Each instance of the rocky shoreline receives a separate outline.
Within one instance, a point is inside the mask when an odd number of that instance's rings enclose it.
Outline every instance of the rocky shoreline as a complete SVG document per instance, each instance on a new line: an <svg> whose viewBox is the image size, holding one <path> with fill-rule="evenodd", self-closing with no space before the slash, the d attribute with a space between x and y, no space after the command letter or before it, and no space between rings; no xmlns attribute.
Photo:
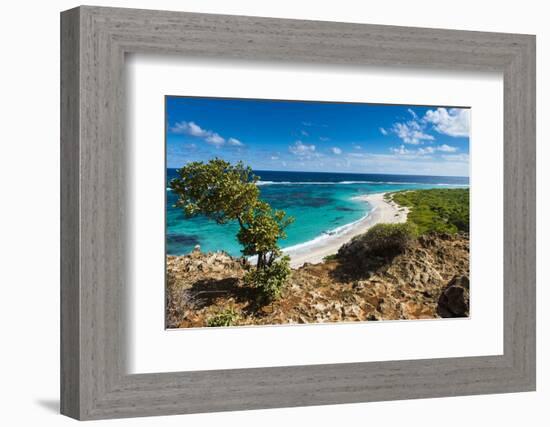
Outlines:
<svg viewBox="0 0 550 427"><path fill-rule="evenodd" d="M373 258L359 267L341 258L332 258L316 265L306 263L301 267L292 271L292 275L280 299L268 304L262 303L256 289L245 286L242 279L246 271L247 261L240 258L234 258L222 252L204 253L197 249L187 256L167 256L166 328L204 327L212 317L229 310L235 316L233 325L260 325L412 319L432 319L444 317L465 317L469 315L469 235L465 233L453 234L431 233L419 237L402 253L391 259Z"/></svg>

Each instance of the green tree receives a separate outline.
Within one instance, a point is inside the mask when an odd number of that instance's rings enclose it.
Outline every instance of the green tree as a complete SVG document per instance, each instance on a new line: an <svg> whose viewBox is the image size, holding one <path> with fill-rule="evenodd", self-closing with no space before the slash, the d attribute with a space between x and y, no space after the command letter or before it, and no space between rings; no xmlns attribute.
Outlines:
<svg viewBox="0 0 550 427"><path fill-rule="evenodd" d="M220 225L232 221L237 221L240 227L237 237L243 248L243 256L257 256L257 269L268 269L282 253L278 245L278 240L286 237L285 228L294 220L281 210L275 210L267 203L259 199L260 192L256 184L259 178L254 174L251 168L246 166L241 161L234 165L221 159L216 158L206 163L200 162L192 162L177 170L178 177L171 181L170 188L179 196L175 206L181 207L188 217L202 214L214 220Z"/></svg>
<svg viewBox="0 0 550 427"><path fill-rule="evenodd" d="M275 259L281 255L281 251L278 245L278 240L286 238L285 228L294 220L290 217L287 217L284 211L280 210L273 210L269 204L263 201L258 200L253 207L247 210L243 215L242 219L243 225L236 236L244 248L242 253L246 256L257 256L257 265L258 269L270 267L273 263Z"/></svg>

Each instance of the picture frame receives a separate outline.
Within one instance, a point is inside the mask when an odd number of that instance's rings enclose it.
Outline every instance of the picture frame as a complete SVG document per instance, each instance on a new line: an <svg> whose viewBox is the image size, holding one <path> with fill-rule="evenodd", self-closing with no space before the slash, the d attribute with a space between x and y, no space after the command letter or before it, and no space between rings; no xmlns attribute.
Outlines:
<svg viewBox="0 0 550 427"><path fill-rule="evenodd" d="M536 261L535 210L535 36L525 35L264 18L82 6L61 13L61 414L82 420L239 410L528 391L536 389L535 270ZM125 190L126 186L124 60L127 53L170 54L194 57L275 60L314 64L363 65L502 72L504 81L504 258L503 355L489 356L182 372L174 373L128 374L126 368L125 284L128 276Z"/></svg>

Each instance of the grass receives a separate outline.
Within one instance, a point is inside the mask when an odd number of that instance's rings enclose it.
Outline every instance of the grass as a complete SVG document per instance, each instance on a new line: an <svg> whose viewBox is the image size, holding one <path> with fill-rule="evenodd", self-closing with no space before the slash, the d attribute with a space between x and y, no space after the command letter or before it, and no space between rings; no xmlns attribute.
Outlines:
<svg viewBox="0 0 550 427"><path fill-rule="evenodd" d="M400 205L408 207L410 210L407 221L417 226L419 234L423 234L434 231L454 234L458 232L469 232L469 189L437 189L406 191L393 193L391 198Z"/></svg>

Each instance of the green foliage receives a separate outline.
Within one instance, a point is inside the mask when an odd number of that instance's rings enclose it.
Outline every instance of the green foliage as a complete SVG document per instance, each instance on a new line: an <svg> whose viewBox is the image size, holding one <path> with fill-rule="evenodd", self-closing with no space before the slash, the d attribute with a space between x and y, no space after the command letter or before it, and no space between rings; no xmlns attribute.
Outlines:
<svg viewBox="0 0 550 427"><path fill-rule="evenodd" d="M349 242L343 245L339 250L337 256L341 263L348 272L348 274L359 275L369 271L374 270L386 263L394 257L404 252L407 247L413 242L417 235L417 231L414 225L409 223L387 224L382 223L374 226L364 233L355 237Z"/></svg>
<svg viewBox="0 0 550 427"><path fill-rule="evenodd" d="M178 177L171 181L170 187L178 197L176 206L181 207L188 217L202 214L222 224L232 221L237 221L240 227L237 237L243 248L243 256L257 256L257 268L262 269L270 266L281 253L277 241L286 237L284 230L293 221L292 217L287 217L284 211L272 209L269 204L259 199L259 191L256 183L260 177L255 176L251 168L245 166L241 161L234 165L221 159L216 158L207 163L199 162L191 162L177 171Z"/></svg>
<svg viewBox="0 0 550 427"><path fill-rule="evenodd" d="M378 224L374 226L358 238L363 246L369 254L377 256L393 256L403 252L410 243L417 235L417 230L415 226L409 223L400 223L396 224Z"/></svg>
<svg viewBox="0 0 550 427"><path fill-rule="evenodd" d="M259 179L253 173L250 167L245 167L242 161L234 165L221 159L216 158L207 163L199 162L192 162L177 170L178 176L170 182L170 187L179 197L175 205L181 207L188 217L202 214L214 220L219 224L223 224L231 220L237 220L258 201L259 191L256 183Z"/></svg>
<svg viewBox="0 0 550 427"><path fill-rule="evenodd" d="M337 254L330 254L332 255L328 255L324 257L323 256L323 261L329 261L336 260L338 258Z"/></svg>
<svg viewBox="0 0 550 427"><path fill-rule="evenodd" d="M250 286L257 288L261 291L262 297L270 301L279 298L286 282L291 273L289 263L290 259L287 255L271 262L273 263L260 269L253 269L247 272L244 278L245 283Z"/></svg>
<svg viewBox="0 0 550 427"><path fill-rule="evenodd" d="M243 255L248 256L258 255L258 259L257 264L258 268L269 267L273 262L281 253L277 241L286 238L285 228L292 223L293 219L286 216L285 212L280 210L273 210L270 205L262 201L258 201L253 208L249 209L243 214L242 221L247 226L241 227L237 235L238 240L243 246Z"/></svg>
<svg viewBox="0 0 550 427"><path fill-rule="evenodd" d="M208 327L221 327L234 326L240 318L240 316L236 310L232 306L219 312L208 318L206 322Z"/></svg>
<svg viewBox="0 0 550 427"><path fill-rule="evenodd" d="M417 225L419 234L424 234L432 231L449 233L453 234L460 231L469 232L469 189L430 189L428 190L421 190L398 192L392 195L394 201L400 205L409 207L408 222Z"/></svg>

